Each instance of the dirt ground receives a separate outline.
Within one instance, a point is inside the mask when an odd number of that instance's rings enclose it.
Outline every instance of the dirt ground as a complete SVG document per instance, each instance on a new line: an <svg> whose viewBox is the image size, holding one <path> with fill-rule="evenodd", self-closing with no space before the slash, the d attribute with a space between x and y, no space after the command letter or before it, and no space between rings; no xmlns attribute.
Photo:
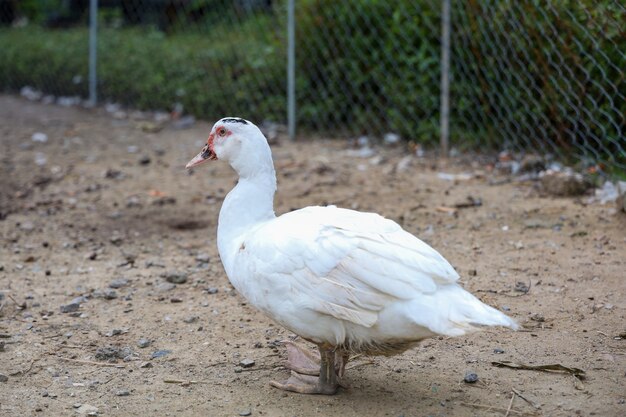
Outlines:
<svg viewBox="0 0 626 417"><path fill-rule="evenodd" d="M237 178L228 166L219 161L187 173L183 165L198 152L211 127L205 122L180 131L169 125L160 130L137 115L124 119L104 111L46 105L0 95L0 309L0 375L0 416L63 416L96 414L106 416L302 416L323 415L358 416L626 416L626 216L609 205L584 204L584 199L545 197L534 182L503 181L474 158L445 163L428 158L407 157L405 148L375 148L376 155L358 157L341 140L275 144L273 148L278 174L277 214L308 205L330 204L378 213L395 220L440 251L459 270L465 288L518 320L524 330L493 329L464 337L434 339L393 358L356 358L347 380L351 388L331 397L306 396L278 391L267 384L271 379L284 380L289 373L280 365L286 354L279 342L291 335L249 306L230 286L216 251L216 224L221 202ZM581 380L566 372L547 372L493 366L494 361L537 365L560 364L585 370ZM456 215L443 208L468 201L470 195L483 205L458 209ZM473 174L450 181L437 175L441 172ZM48 135L44 143L31 139L37 131ZM463 379L472 371L479 381L469 384Z"/></svg>

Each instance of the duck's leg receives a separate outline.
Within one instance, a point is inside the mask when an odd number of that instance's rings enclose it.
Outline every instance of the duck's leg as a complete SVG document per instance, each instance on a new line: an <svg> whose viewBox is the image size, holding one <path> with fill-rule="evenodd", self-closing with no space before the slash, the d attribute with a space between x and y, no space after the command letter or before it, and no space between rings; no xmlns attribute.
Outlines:
<svg viewBox="0 0 626 417"><path fill-rule="evenodd" d="M344 378L346 366L350 358L350 353L344 349L338 348L335 353L335 367L337 375L340 379Z"/></svg>
<svg viewBox="0 0 626 417"><path fill-rule="evenodd" d="M305 375L311 375L318 376L320 368L320 355L312 352L305 347L292 341L284 341L283 343L286 347L288 358L287 363L285 363L285 367L294 371L297 373Z"/></svg>
<svg viewBox="0 0 626 417"><path fill-rule="evenodd" d="M337 375L335 369L335 352L332 346L318 345L320 353L320 360L319 377L306 375L302 375L292 371L291 375L288 380L282 383L271 381L270 385L277 388L289 391L306 394L321 394L330 395L335 394L339 385Z"/></svg>

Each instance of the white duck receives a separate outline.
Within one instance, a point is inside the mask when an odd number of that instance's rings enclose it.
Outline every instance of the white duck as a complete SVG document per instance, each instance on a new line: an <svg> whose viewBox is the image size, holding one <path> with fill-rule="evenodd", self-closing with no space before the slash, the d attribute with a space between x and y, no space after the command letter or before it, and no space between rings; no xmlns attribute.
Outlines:
<svg viewBox="0 0 626 417"><path fill-rule="evenodd" d="M253 123L240 118L227 117L220 120L212 127L206 147L186 165L188 169L210 160L220 159L229 162L239 176L238 183L225 199L219 215L217 243L223 266L233 286L254 306L291 331L319 347L319 360L296 344L288 343L288 366L292 371L291 377L283 383L271 382L277 388L308 394L332 394L336 392L350 354L388 355L402 352L424 339L439 335L458 336L482 326L504 326L516 329L518 324L504 314L482 302L458 285L459 275L439 253L392 221L372 213L365 213L334 207L308 207L275 217L273 208L276 180L270 148L265 137Z"/></svg>

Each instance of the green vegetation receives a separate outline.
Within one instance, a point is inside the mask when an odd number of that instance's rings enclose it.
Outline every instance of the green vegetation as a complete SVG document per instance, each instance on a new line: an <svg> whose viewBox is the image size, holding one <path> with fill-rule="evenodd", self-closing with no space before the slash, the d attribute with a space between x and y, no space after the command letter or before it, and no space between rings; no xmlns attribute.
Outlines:
<svg viewBox="0 0 626 417"><path fill-rule="evenodd" d="M536 2L455 2L452 15L453 24L451 138L460 149L522 147L573 156L584 162L605 161L608 166L626 166L625 141L626 37L617 23L624 20L624 12L611 0L596 2L559 1L547 8ZM301 0L297 8L298 69L297 82L299 127L347 134L396 132L407 139L434 144L439 137L440 11L437 2L406 0L365 0L359 1ZM284 11L219 12L231 3L222 1L195 25L181 20L173 23L167 34L145 27L118 27L121 16L110 10L102 14L103 23L99 39L99 96L143 109L170 109L177 102L184 104L185 111L210 120L223 114L239 115L255 120L284 120L286 111L286 48ZM81 28L50 31L31 25L20 29L0 29L0 88L15 91L27 84L54 95L87 95L87 29ZM197 0L194 7L207 6L206 0Z"/></svg>
<svg viewBox="0 0 626 417"><path fill-rule="evenodd" d="M286 73L283 43L271 32L258 30L272 26L270 16L260 16L233 28L225 23L215 24L210 32L197 31L169 36L150 28L102 29L99 34L98 57L99 96L105 99L130 105L142 109L171 109L176 102L183 104L186 112L209 119L222 114L240 115L256 120L270 119L281 120L285 118L285 83ZM88 50L88 34L85 28L50 30L31 26L24 28L0 30L0 81L4 90L15 91L28 84L49 94L87 96Z"/></svg>

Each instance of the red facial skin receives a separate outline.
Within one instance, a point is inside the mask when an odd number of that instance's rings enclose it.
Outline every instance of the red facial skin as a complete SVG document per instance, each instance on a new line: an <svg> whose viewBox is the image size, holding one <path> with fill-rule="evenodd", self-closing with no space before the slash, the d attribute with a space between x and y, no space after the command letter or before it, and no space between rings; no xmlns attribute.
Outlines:
<svg viewBox="0 0 626 417"><path fill-rule="evenodd" d="M209 136L207 142L208 148L211 154L215 156L214 147L214 142L216 133L212 132ZM215 130L215 132L219 132L220 130L224 129L226 133L225 134L224 136L225 138L231 135L232 135L232 131L231 131L227 129L223 126L217 126ZM217 157L214 158L217 159Z"/></svg>

